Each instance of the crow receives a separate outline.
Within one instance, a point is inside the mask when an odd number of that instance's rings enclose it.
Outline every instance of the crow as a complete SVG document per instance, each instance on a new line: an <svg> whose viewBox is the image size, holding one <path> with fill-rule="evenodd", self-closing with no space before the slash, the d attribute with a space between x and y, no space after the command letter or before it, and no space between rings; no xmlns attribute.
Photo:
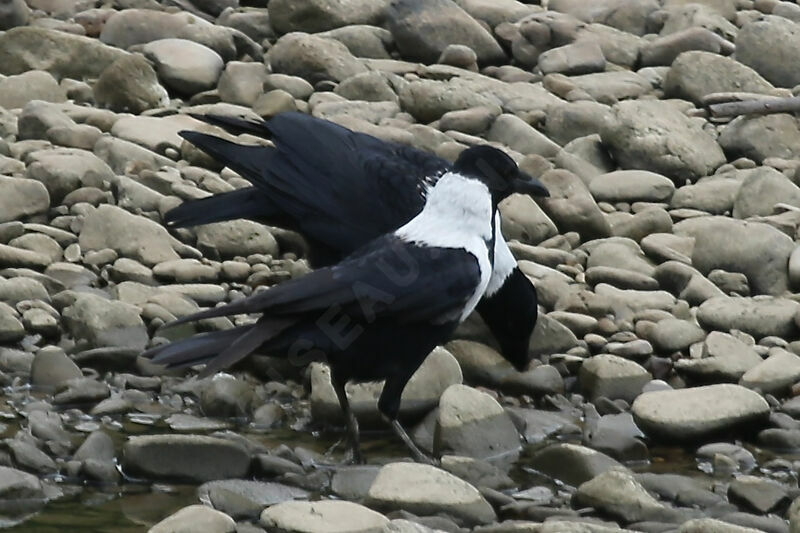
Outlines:
<svg viewBox="0 0 800 533"><path fill-rule="evenodd" d="M247 218L297 231L307 237L311 250L309 260L313 267L332 265L371 240L406 223L421 211L430 187L454 167L448 161L416 148L379 139L306 114L286 111L266 122L214 115L199 115L195 117L237 134L245 133L273 140L274 146L244 145L199 132L182 131L181 136L252 183L253 187L241 189L198 200L188 201L164 214L169 227L183 227L239 218ZM536 289L519 269L505 241L500 237L496 243L494 267L491 283L476 309L497 340L502 354L517 370L524 371L529 361L529 343L537 318L538 310ZM548 196L547 189L538 182L533 195Z"/></svg>
<svg viewBox="0 0 800 533"><path fill-rule="evenodd" d="M429 461L411 440L397 419L403 388L434 347L448 340L459 323L471 313L491 282L497 234L496 204L513 192L538 194L542 187L538 181L521 172L514 161L501 151L485 145L465 149L451 169L445 172L429 190L421 212L399 228L374 239L333 266L324 267L241 300L183 317L172 324L208 318L249 313L263 313L256 323L200 335L153 348L143 354L157 364L176 367L207 363L200 376L207 376L234 363L258 349L290 357L313 352L323 354L331 368L332 382L347 423L354 461L361 461L357 421L350 407L345 391L346 382L385 381L377 408L418 461Z"/></svg>

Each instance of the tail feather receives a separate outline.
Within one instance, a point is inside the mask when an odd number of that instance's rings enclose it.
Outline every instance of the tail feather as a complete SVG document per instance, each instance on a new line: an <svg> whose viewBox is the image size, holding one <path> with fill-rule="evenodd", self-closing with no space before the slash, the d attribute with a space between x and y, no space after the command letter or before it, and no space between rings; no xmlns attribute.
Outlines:
<svg viewBox="0 0 800 533"><path fill-rule="evenodd" d="M232 344L220 354L210 360L198 377L202 378L207 377L216 373L224 368L231 366L254 351L292 325L295 321L287 320L265 320L261 319L243 334L236 338Z"/></svg>
<svg viewBox="0 0 800 533"><path fill-rule="evenodd" d="M264 186L264 171L270 167L272 159L277 151L273 148L260 145L243 145L216 136L194 131L179 131L179 135L225 166L236 172L256 186Z"/></svg>
<svg viewBox="0 0 800 533"><path fill-rule="evenodd" d="M248 134L264 138L271 138L271 133L266 122L230 116L213 114L189 114L194 118L212 125L217 126L234 135Z"/></svg>
<svg viewBox="0 0 800 533"><path fill-rule="evenodd" d="M153 363L165 366L169 368L180 368L204 363L211 359L254 326L248 325L220 331L197 335L182 340L152 348L142 353L143 357L151 359Z"/></svg>
<svg viewBox="0 0 800 533"><path fill-rule="evenodd" d="M251 187L223 193L197 200L189 200L167 212L164 216L164 220L167 226L176 228L200 225L243 218L274 224L276 219L281 216L281 212L275 208L269 200L268 196L255 187Z"/></svg>

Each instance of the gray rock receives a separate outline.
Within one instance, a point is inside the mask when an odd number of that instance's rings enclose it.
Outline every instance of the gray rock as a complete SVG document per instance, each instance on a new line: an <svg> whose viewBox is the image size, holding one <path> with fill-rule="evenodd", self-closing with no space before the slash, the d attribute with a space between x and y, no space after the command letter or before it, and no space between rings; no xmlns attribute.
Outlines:
<svg viewBox="0 0 800 533"><path fill-rule="evenodd" d="M627 202L632 203L637 201L652 202L660 202L669 201L675 191L675 186L670 179L652 172L635 170L621 170L600 175L594 178L589 185L589 190L597 201L605 201L613 203L620 202Z"/></svg>
<svg viewBox="0 0 800 533"><path fill-rule="evenodd" d="M438 119L447 112L463 110L478 107L492 107L498 104L498 100L488 95L475 92L460 82L453 81L447 82L442 82L431 80L420 80L404 84L399 91L400 102L403 109L422 122L428 122Z"/></svg>
<svg viewBox="0 0 800 533"><path fill-rule="evenodd" d="M217 52L203 45L184 39L162 39L147 43L142 50L146 57L153 61L159 78L169 88L181 94L192 95L215 87L223 68L223 61Z"/></svg>
<svg viewBox="0 0 800 533"><path fill-rule="evenodd" d="M795 320L800 304L790 299L778 298L751 298L722 296L710 299L699 306L697 313L697 318L700 325L709 330L729 331L734 329L746 332L758 339L769 336L778 336L786 338L793 338L797 332L797 326Z"/></svg>
<svg viewBox="0 0 800 533"><path fill-rule="evenodd" d="M196 259L177 259L179 260L166 261L158 264L153 268L152 273L159 278L168 280L179 283L194 283L211 282L216 281L218 273L217 269L210 265L202 263Z"/></svg>
<svg viewBox="0 0 800 533"><path fill-rule="evenodd" d="M705 331L694 323L686 320L674 319L665 319L656 323L650 330L646 337L653 345L657 350L663 353L670 353L688 349L690 345L703 340L706 336Z"/></svg>
<svg viewBox="0 0 800 533"><path fill-rule="evenodd" d="M712 331L708 334L703 345L702 356L697 359L691 358L681 359L675 362L674 366L677 371L704 382L718 381L729 382L738 382L744 373L762 362L762 359L753 348L730 334L716 331Z"/></svg>
<svg viewBox="0 0 800 533"><path fill-rule="evenodd" d="M264 84L268 76L267 70L263 64L256 62L246 62L232 61L227 63L218 81L218 91L220 99L224 102L247 106L252 106L264 91Z"/></svg>
<svg viewBox="0 0 800 533"><path fill-rule="evenodd" d="M794 57L800 52L800 28L796 23L781 17L767 15L743 25L736 37L736 57L739 62L749 66L777 86L790 88L800 83L800 74L785 68L785 58Z"/></svg>
<svg viewBox="0 0 800 533"><path fill-rule="evenodd" d="M536 452L531 459L531 466L544 474L559 480L569 485L576 487L613 468L622 467L619 462L605 454L580 445L568 443L557 443L548 446Z"/></svg>
<svg viewBox="0 0 800 533"><path fill-rule="evenodd" d="M528 243L538 243L557 234L558 229L551 219L547 216L533 199L526 195L512 195L500 203L499 208L502 221L501 225L502 233L508 241L513 239Z"/></svg>
<svg viewBox="0 0 800 533"><path fill-rule="evenodd" d="M24 0L12 0L0 6L0 30L4 31L19 26L23 26L27 24L30 16L30 10Z"/></svg>
<svg viewBox="0 0 800 533"><path fill-rule="evenodd" d="M170 237L165 228L159 224L142 216L134 215L118 207L102 204L86 217L79 236L79 244L83 250L99 250L109 248L124 256L135 259L147 265L154 265L161 262L179 259L171 245Z"/></svg>
<svg viewBox="0 0 800 533"><path fill-rule="evenodd" d="M515 115L506 113L497 117L487 135L487 140L501 143L518 152L526 155L531 154L536 154L546 157L554 157L561 148L540 132Z"/></svg>
<svg viewBox="0 0 800 533"><path fill-rule="evenodd" d="M767 402L758 394L738 385L722 384L685 389L648 392L641 394L632 405L632 411L638 425L649 435L676 441L693 441L702 440L720 432L726 432L757 425L766 419L769 409Z"/></svg>
<svg viewBox="0 0 800 533"><path fill-rule="evenodd" d="M589 101L577 101L551 106L548 111L545 126L545 133L552 139L562 145L566 145L575 139L594 134L599 134L603 125L610 113L610 107L601 103Z"/></svg>
<svg viewBox="0 0 800 533"><path fill-rule="evenodd" d="M391 58L388 50L394 48L394 41L391 32L381 27L365 25L351 25L320 33L318 36L335 40L344 44L353 55L360 58L387 59Z"/></svg>
<svg viewBox="0 0 800 533"><path fill-rule="evenodd" d="M544 211L556 224L561 232L576 231L581 235L583 241L610 236L612 230L588 189L578 177L569 171L557 169L549 171L538 177L548 188L551 197L540 200L539 203Z"/></svg>
<svg viewBox="0 0 800 533"><path fill-rule="evenodd" d="M640 58L642 66L672 65L673 61L684 52L695 51L703 51L715 54L722 54L726 55L732 52L734 48L732 44L713 32L703 27L692 27L681 31L663 35L644 44L640 49Z"/></svg>
<svg viewBox="0 0 800 533"><path fill-rule="evenodd" d="M782 294L788 287L788 260L794 248L792 239L772 226L762 223L735 220L727 217L716 216L689 219L676 224L673 229L676 235L696 239L692 254L692 265L705 275L716 269L744 273L747 277L751 288L755 294Z"/></svg>
<svg viewBox="0 0 800 533"><path fill-rule="evenodd" d="M36 476L17 469L4 466L0 466L0 498L2 498L4 515L16 518L23 517L42 508L47 500L43 485Z"/></svg>
<svg viewBox="0 0 800 533"><path fill-rule="evenodd" d="M288 34L280 38L267 53L267 59L272 68L273 72L291 75L300 77L314 84L321 81L331 81L340 82L349 77L367 70L365 66L349 52L346 46L335 40L321 38L317 36L297 32Z"/></svg>
<svg viewBox="0 0 800 533"><path fill-rule="evenodd" d="M185 12L168 13L160 10L148 9L124 9L111 16L105 24L99 36L100 41L120 48L127 49L134 45L143 44L162 39L171 38L188 39L204 45L214 50L226 61L233 60L237 52L233 31L228 28L211 24L192 14Z"/></svg>
<svg viewBox="0 0 800 533"><path fill-rule="evenodd" d="M307 81L302 78L295 76L291 76L283 74L268 74L263 83L263 90L267 92L271 90L282 90L287 92L292 95L295 99L307 100L314 92L313 86Z"/></svg>
<svg viewBox="0 0 800 533"><path fill-rule="evenodd" d="M93 88L94 97L98 104L114 111L138 113L153 108L167 106L169 99L166 89L160 85L156 72L147 60L138 55L129 55L118 59L102 72Z"/></svg>
<svg viewBox="0 0 800 533"><path fill-rule="evenodd" d="M757 533L763 530L735 525L725 521L711 518L699 518L685 521L680 527L678 533Z"/></svg>
<svg viewBox="0 0 800 533"><path fill-rule="evenodd" d="M355 465L353 466L344 466L336 469L331 480L331 490L340 498L351 500L363 500L368 493L369 489L378 473L380 466L376 465Z"/></svg>
<svg viewBox="0 0 800 533"><path fill-rule="evenodd" d="M76 451L73 457L74 460L83 461L90 459L108 460L109 461L113 460L115 456L115 450L112 438L105 432L101 430L92 431Z"/></svg>
<svg viewBox="0 0 800 533"><path fill-rule="evenodd" d="M23 469L40 474L52 474L58 470L56 463L49 456L32 444L22 440L14 439L10 439L7 443L15 464Z"/></svg>
<svg viewBox="0 0 800 533"><path fill-rule="evenodd" d="M780 348L772 348L769 357L746 371L740 379L739 384L745 387L759 391L765 394L778 394L785 393L800 377L800 357L793 353Z"/></svg>
<svg viewBox="0 0 800 533"><path fill-rule="evenodd" d="M205 483L197 489L199 500L209 502L213 508L223 512L236 519L257 518L264 508L286 501L308 498L309 493L302 489L277 483L233 479L212 481Z"/></svg>
<svg viewBox="0 0 800 533"><path fill-rule="evenodd" d="M543 74L560 73L567 75L580 75L595 72L602 72L605 68L606 60L598 43L587 40L579 40L574 43L554 48L544 52L538 57L538 65Z"/></svg>
<svg viewBox="0 0 800 533"><path fill-rule="evenodd" d="M625 71L613 71L609 72L602 72L573 76L564 80L591 98L603 104L612 105L621 100L634 99L644 95L652 90L652 86L648 80L642 76L633 72ZM548 80L552 77L558 75L549 75Z"/></svg>
<svg viewBox="0 0 800 533"><path fill-rule="evenodd" d="M33 70L46 70L58 79L65 78L80 79L99 76L104 69L120 58L129 56L127 52L102 43L97 40L56 30L33 27L18 27L9 30L0 36L0 73L7 75L21 74ZM36 49L36 54L29 53L31 49Z"/></svg>
<svg viewBox="0 0 800 533"><path fill-rule="evenodd" d="M668 510L645 489L641 484L637 482L632 473L626 469L613 469L602 473L590 480L580 485L575 495L575 500L581 505L589 506L620 519L626 523L664 518L668 515Z"/></svg>
<svg viewBox="0 0 800 533"><path fill-rule="evenodd" d="M18 316L12 308L5 306L0 306L0 342L11 343L21 340L25 336L26 332L24 325L18 318Z"/></svg>
<svg viewBox="0 0 800 533"><path fill-rule="evenodd" d="M695 180L710 173L726 161L720 146L695 122L676 110L670 103L643 100L621 102L613 106L612 115L601 132L602 139L622 168L647 170L664 175L681 185L685 179Z"/></svg>
<svg viewBox="0 0 800 533"><path fill-rule="evenodd" d="M202 482L230 478L241 478L247 474L250 464L250 456L242 444L224 439L198 435L148 435L130 437L123 447L123 469L133 475L140 475L149 478L183 480L193 482Z"/></svg>
<svg viewBox="0 0 800 533"><path fill-rule="evenodd" d="M203 387L200 393L200 405L206 415L223 418L230 417L242 417L249 414L251 402L253 401L253 386L232 376L220 374L214 377Z"/></svg>
<svg viewBox="0 0 800 533"><path fill-rule="evenodd" d="M458 44L451 44L446 47L439 58L436 62L441 64L454 66L468 70L474 71L478 71L477 59L477 54L469 46Z"/></svg>
<svg viewBox="0 0 800 533"><path fill-rule="evenodd" d="M737 193L741 185L741 181L727 174L722 176L711 176L702 178L696 183L678 188L673 195L670 203L672 208L678 209L683 208L700 210L715 215L722 215L732 210Z"/></svg>
<svg viewBox="0 0 800 533"><path fill-rule="evenodd" d="M0 81L0 106L8 109L21 108L30 101L35 100L51 102L64 102L67 98L66 92L60 87L56 79L49 72L33 70L19 75L6 77Z"/></svg>
<svg viewBox="0 0 800 533"><path fill-rule="evenodd" d="M728 488L728 496L732 502L743 504L744 507L760 514L766 514L773 510L778 506L788 501L789 497L787 489L780 484L774 481L754 476L740 476L731 482Z"/></svg>
<svg viewBox="0 0 800 533"><path fill-rule="evenodd" d="M473 458L460 456L446 455L441 458L441 468L463 480L477 487L486 487L498 490L510 488L515 486L515 482L502 470L489 462Z"/></svg>
<svg viewBox="0 0 800 533"><path fill-rule="evenodd" d="M772 114L764 116L742 116L735 119L722 130L718 140L721 147L733 157L744 156L760 163L765 159L771 157L777 157L787 159L793 159L800 156L800 150L796 144L800 139L800 128L794 116L789 114Z"/></svg>
<svg viewBox="0 0 800 533"><path fill-rule="evenodd" d="M31 367L31 383L36 386L54 388L71 379L82 377L82 372L74 362L67 356L63 350L55 347L47 347L38 351L34 357Z"/></svg>
<svg viewBox="0 0 800 533"><path fill-rule="evenodd" d="M53 398L53 403L57 405L95 403L110 397L110 388L106 383L87 377L82 377L68 380L60 384L57 388Z"/></svg>
<svg viewBox="0 0 800 533"><path fill-rule="evenodd" d="M503 50L490 33L457 4L449 0L422 1L418 0L394 0L387 12L387 25L395 40L398 49L404 58L429 63L435 63L446 47L452 44L459 44L468 46L475 52L480 65L499 63L506 59Z"/></svg>
<svg viewBox="0 0 800 533"><path fill-rule="evenodd" d="M257 253L261 254L278 255L278 244L268 227L253 221L245 220L236 220L204 225L197 228L198 242L199 246L214 250L222 257L246 256Z"/></svg>
<svg viewBox="0 0 800 533"><path fill-rule="evenodd" d="M436 426L434 445L437 455L452 454L478 458L501 464L509 464L517 457L521 448L518 433L509 416L497 402L489 395L464 385L451 385L441 396Z"/></svg>
<svg viewBox="0 0 800 533"><path fill-rule="evenodd" d="M358 24L379 25L384 18L386 9L389 4L388 0L373 1L369 0L362 0L358 2L338 3L332 3L322 0L303 0L299 1L285 0L277 0L268 5L271 26L280 34L295 32L317 33L336 28Z"/></svg>
<svg viewBox="0 0 800 533"><path fill-rule="evenodd" d="M105 299L93 294L85 293L77 295L73 304L66 308L63 312L65 324L73 337L87 341L90 346L97 348L111 346L125 347L142 350L148 342L148 334L137 307L123 302Z"/></svg>
<svg viewBox="0 0 800 533"><path fill-rule="evenodd" d="M579 377L581 388L592 400L602 396L614 399L620 398L630 402L640 394L645 384L652 380L652 375L640 365L632 361L610 354L601 354L585 360L580 370Z"/></svg>
<svg viewBox="0 0 800 533"><path fill-rule="evenodd" d="M457 519L466 525L476 525L490 523L496 520L495 512L481 494L473 486L445 471L428 465L409 463L391 463L382 467L369 490L365 503L375 508L391 510L402 509L418 515L427 515L443 512Z"/></svg>
<svg viewBox="0 0 800 533"><path fill-rule="evenodd" d="M702 51L692 51L683 53L675 59L664 81L664 90L666 96L686 99L700 105L706 95L719 92L745 92L767 94L774 94L775 90L773 86L752 69L735 60L713 53Z"/></svg>
<svg viewBox="0 0 800 533"><path fill-rule="evenodd" d="M312 533L334 533L334 531L344 533L380 533L389 522L386 517L368 508L353 502L332 500L322 500L311 502L284 502L266 508L261 514L260 523L269 530Z"/></svg>
<svg viewBox="0 0 800 533"><path fill-rule="evenodd" d="M764 216L773 214L775 204L781 203L793 205L800 207L800 188L791 181L783 174L770 167L759 167L746 173L735 197L732 216L736 218L743 219L759 215Z"/></svg>
<svg viewBox="0 0 800 533"><path fill-rule="evenodd" d="M350 100L359 100L377 102L384 101L397 102L398 97L393 88L389 78L383 73L374 71L358 74L347 79L338 85L333 92Z"/></svg>
<svg viewBox="0 0 800 533"><path fill-rule="evenodd" d="M449 386L462 383L462 374L458 363L448 351L442 348L435 348L413 375L404 389L401 397L400 416L409 419L418 419L439 404L441 395ZM312 416L319 421L343 420L337 397L330 380L330 371L328 367L319 363L311 363L311 404ZM377 402L383 387L383 382L359 383L347 384L346 390L352 410L363 424L384 425L377 409Z"/></svg>
<svg viewBox="0 0 800 533"><path fill-rule="evenodd" d="M196 504L182 508L151 527L147 533L176 533L182 531L202 531L210 533L234 533L237 529L235 521L227 514L200 504Z"/></svg>
<svg viewBox="0 0 800 533"><path fill-rule="evenodd" d="M68 148L57 148L52 150L47 150L32 152L28 157L28 166L26 170L26 177L39 181L47 188L51 203L57 205L69 193L83 186L102 187L104 181L113 179L113 171L99 158L91 152L83 150Z"/></svg>

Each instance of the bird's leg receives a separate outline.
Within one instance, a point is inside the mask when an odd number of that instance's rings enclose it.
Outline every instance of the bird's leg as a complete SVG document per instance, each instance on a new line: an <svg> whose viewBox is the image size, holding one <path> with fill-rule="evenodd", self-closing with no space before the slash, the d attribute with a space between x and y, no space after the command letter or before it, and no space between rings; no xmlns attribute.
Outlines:
<svg viewBox="0 0 800 533"><path fill-rule="evenodd" d="M420 450L410 437L397 419L402 391L406 384L409 378L401 379L393 376L386 381L378 403L378 408L383 419L387 422L408 448L414 460L421 463L436 465L437 461Z"/></svg>
<svg viewBox="0 0 800 533"><path fill-rule="evenodd" d="M352 456L351 459L353 463L360 464L364 463L360 448L359 431L358 422L351 408L345 389L346 380L341 379L331 368L331 380L341 408L345 416L350 439Z"/></svg>

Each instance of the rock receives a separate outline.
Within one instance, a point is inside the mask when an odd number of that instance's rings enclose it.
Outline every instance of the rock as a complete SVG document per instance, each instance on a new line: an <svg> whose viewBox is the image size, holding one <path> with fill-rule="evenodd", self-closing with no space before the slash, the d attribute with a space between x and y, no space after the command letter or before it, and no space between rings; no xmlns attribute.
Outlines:
<svg viewBox="0 0 800 533"><path fill-rule="evenodd" d="M328 500L321 500L312 502L284 502L266 508L261 514L260 523L269 530L284 531L288 533L380 533L389 522L387 518L380 514L356 503L346 501Z"/></svg>
<svg viewBox="0 0 800 533"><path fill-rule="evenodd" d="M0 342L7 343L14 343L24 338L26 331L24 326L12 309L5 306L0 306Z"/></svg>
<svg viewBox="0 0 800 533"><path fill-rule="evenodd" d="M613 469L602 473L590 480L580 485L575 495L575 499L580 505L589 506L620 519L626 523L647 520L652 520L667 515L668 510L652 496L644 488L627 469Z"/></svg>
<svg viewBox="0 0 800 533"><path fill-rule="evenodd" d="M230 417L242 417L248 415L253 397L253 387L246 382L225 374L220 374L213 377L200 392L200 405L205 415L223 418Z"/></svg>
<svg viewBox="0 0 800 533"><path fill-rule="evenodd" d="M488 462L473 458L449 455L442 456L441 468L461 479L477 487L486 487L498 490L510 488L515 486L515 482L504 472L499 468Z"/></svg>
<svg viewBox="0 0 800 533"><path fill-rule="evenodd" d="M558 230L556 226L532 198L526 195L514 194L502 201L499 206L502 221L501 225L502 233L508 240L516 239L528 243L538 243L557 234Z"/></svg>
<svg viewBox="0 0 800 533"><path fill-rule="evenodd" d="M767 94L774 94L775 90L773 86L752 69L735 60L713 53L702 51L689 51L678 56L673 63L664 81L665 96L687 99L697 104L702 104L704 96L719 92L743 92Z"/></svg>
<svg viewBox="0 0 800 533"><path fill-rule="evenodd" d="M792 338L797 334L797 327L795 320L800 304L792 300L780 298L754 298L728 297L711 298L700 306L697 312L697 319L701 326L710 330L728 331L736 329L749 333L758 339L769 336L776 336Z"/></svg>
<svg viewBox="0 0 800 533"><path fill-rule="evenodd" d="M208 47L215 51L226 61L233 60L237 53L234 33L228 28L209 23L197 16L186 12L169 13L153 9L122 9L108 19L99 37L102 42L124 49L162 39L171 38L188 39ZM239 41L244 48L247 44Z"/></svg>
<svg viewBox="0 0 800 533"><path fill-rule="evenodd" d="M278 483L233 479L212 481L205 483L197 489L199 499L210 503L214 509L219 510L236 519L257 518L264 508L287 501L308 498L309 494L305 490Z"/></svg>
<svg viewBox="0 0 800 533"><path fill-rule="evenodd" d="M267 226L248 220L233 220L224 222L203 225L197 229L198 241L198 246L215 250L222 257L246 256L257 253L261 254L278 255L278 246L277 242Z"/></svg>
<svg viewBox="0 0 800 533"><path fill-rule="evenodd" d="M445 348L435 348L428 356L418 370L414 373L403 391L400 407L400 419L412 420L418 419L437 406L443 393L449 386L462 383L462 374L458 362ZM330 371L327 366L319 363L311 363L311 408L313 418L322 421L343 420L341 409L330 379ZM352 410L362 424L383 426L383 422L377 408L377 402L383 387L383 382L351 383L346 386L346 390Z"/></svg>
<svg viewBox="0 0 800 533"><path fill-rule="evenodd" d="M41 474L52 474L58 471L57 465L49 456L32 444L25 441L14 439L8 441L8 447L14 460L14 464L26 470Z"/></svg>
<svg viewBox="0 0 800 533"><path fill-rule="evenodd" d="M268 76L267 70L263 64L255 62L246 62L232 61L227 63L219 79L218 88L219 98L224 102L246 106L252 106L264 91L264 83Z"/></svg>
<svg viewBox="0 0 800 533"><path fill-rule="evenodd" d="M46 212L50 204L50 196L43 184L34 180L0 176L0 222L6 222L20 219L30 215Z"/></svg>
<svg viewBox="0 0 800 533"><path fill-rule="evenodd" d="M105 180L112 180L114 175L113 170L98 157L91 152L79 149L63 148L57 148L52 150L47 150L32 152L28 157L28 166L26 170L26 177L39 181L46 187L53 205L57 205L69 193L83 186L96 187L102 187Z"/></svg>
<svg viewBox="0 0 800 533"><path fill-rule="evenodd" d="M434 64L448 45L457 44L468 46L475 52L480 65L500 63L506 59L505 54L500 46L491 34L457 4L449 0L422 1L418 0L393 0L387 12L387 27L392 33L399 51L404 58Z"/></svg>
<svg viewBox="0 0 800 533"><path fill-rule="evenodd" d="M205 46L186 39L162 39L147 43L142 50L146 57L153 61L159 78L167 87L181 94L192 95L215 87L223 68L223 61L217 52Z"/></svg>
<svg viewBox="0 0 800 533"><path fill-rule="evenodd" d="M501 143L518 152L526 155L537 154L546 157L554 157L561 148L537 130L515 115L506 113L499 116L493 123L487 135L487 140Z"/></svg>
<svg viewBox="0 0 800 533"><path fill-rule="evenodd" d="M59 85L57 81L49 72L35 70L14 76L10 76L0 80L0 106L8 109L21 108L30 101L34 100L52 102L64 102L67 98L66 93Z"/></svg>
<svg viewBox="0 0 800 533"><path fill-rule="evenodd" d="M340 82L349 77L367 70L365 66L352 55L345 45L337 41L303 33L290 33L280 38L272 47L267 54L267 59L272 68L273 72L301 77L313 84L322 81L331 81Z"/></svg>
<svg viewBox="0 0 800 533"><path fill-rule="evenodd" d="M763 223L741 221L719 216L683 220L673 227L675 235L695 238L695 243L692 254L692 265L705 275L716 269L745 273L751 288L755 294L782 294L788 287L788 260L794 248L792 239L773 227Z"/></svg>
<svg viewBox="0 0 800 533"><path fill-rule="evenodd" d="M732 210L737 193L741 185L741 180L717 175L700 179L696 184L683 186L676 190L671 200L671 208L684 208L701 210L714 215L722 215Z"/></svg>
<svg viewBox="0 0 800 533"><path fill-rule="evenodd" d="M764 394L780 394L786 392L800 377L800 357L789 351L779 348L773 348L769 357L746 371L740 379L739 384L745 387L759 391Z"/></svg>
<svg viewBox="0 0 800 533"><path fill-rule="evenodd" d="M725 521L709 518L699 518L690 520L682 523L677 533L758 533L764 530L738 526Z"/></svg>
<svg viewBox="0 0 800 533"><path fill-rule="evenodd" d="M478 71L477 56L474 50L465 45L457 44L450 44L443 51L436 63L441 64L454 66L468 70L474 71Z"/></svg>
<svg viewBox="0 0 800 533"><path fill-rule="evenodd" d="M548 171L538 177L550 191L550 197L538 201L545 213L555 222L561 232L578 231L583 241L611 236L611 229L606 219L588 189L576 175L568 171L558 169Z"/></svg>
<svg viewBox="0 0 800 533"><path fill-rule="evenodd" d="M543 74L560 73L567 75L580 75L595 72L601 72L605 69L606 59L598 43L587 40L579 40L574 43L550 49L539 55L538 65Z"/></svg>
<svg viewBox="0 0 800 533"><path fill-rule="evenodd" d="M162 156L132 142L106 135L100 138L96 143L94 149L95 154L104 161L116 172L122 174L133 172L140 172L145 169L156 171L163 167L175 167L175 162L166 157Z"/></svg>
<svg viewBox="0 0 800 533"><path fill-rule="evenodd" d="M102 43L97 40L60 31L35 27L18 27L9 30L0 36L0 74L13 75L35 70L45 70L58 79L64 78L81 79L99 76L106 68L118 59L129 56L127 52ZM36 54L29 53L31 49L36 49Z"/></svg>
<svg viewBox="0 0 800 533"><path fill-rule="evenodd" d="M602 140L623 169L634 169L647 170L661 174L671 179L679 186L687 179L693 180L708 175L726 161L720 146L695 122L677 111L667 102L638 100L621 102L612 106L612 115L601 131Z"/></svg>
<svg viewBox="0 0 800 533"><path fill-rule="evenodd" d="M769 409L767 402L758 394L738 385L722 384L684 389L647 392L640 395L632 405L632 411L638 425L649 435L676 441L696 441L706 439L717 433L730 431L759 424L766 419Z"/></svg>
<svg viewBox="0 0 800 533"><path fill-rule="evenodd" d="M353 55L360 58L389 59L392 58L387 50L395 48L392 36L390 32L382 27L378 27L365 25L350 25L318 34L318 36L336 40L344 44Z"/></svg>
<svg viewBox="0 0 800 533"><path fill-rule="evenodd" d="M567 443L557 443L548 446L536 452L531 459L531 466L544 474L559 480L569 485L576 487L613 468L622 467L619 462L605 454L580 445Z"/></svg>
<svg viewBox="0 0 800 533"><path fill-rule="evenodd" d="M38 351L34 357L31 369L31 383L36 386L50 388L54 388L71 379L83 377L80 369L61 349L53 347L47 347Z"/></svg>
<svg viewBox="0 0 800 533"><path fill-rule="evenodd" d="M728 488L728 496L732 502L743 504L745 508L749 509L760 514L765 514L770 512L783 503L787 502L789 497L787 491L783 486L776 482L754 476L740 476L731 482Z"/></svg>
<svg viewBox="0 0 800 533"><path fill-rule="evenodd" d="M684 52L695 51L703 51L715 54L722 54L726 55L732 52L734 48L732 44L708 29L701 27L692 27L684 30L664 35L643 44L640 50L640 59L642 66L672 65L674 60Z"/></svg>
<svg viewBox="0 0 800 533"><path fill-rule="evenodd" d="M166 89L159 84L156 72L147 60L138 55L130 55L118 59L107 68L103 70L93 88L94 97L97 103L114 111L138 113L153 108L167 106L169 99Z"/></svg>
<svg viewBox="0 0 800 533"><path fill-rule="evenodd" d="M118 207L109 205L101 205L86 217L78 239L82 250L99 250L109 248L124 256L135 259L151 266L161 262L178 259L177 255L171 246L170 237L165 228L159 224L142 216L134 215Z"/></svg>
<svg viewBox="0 0 800 533"><path fill-rule="evenodd" d="M508 464L517 457L521 448L518 433L510 417L490 395L464 385L451 385L445 390L440 399L434 442L434 448L438 455L449 454L462 455L486 460L500 464Z"/></svg>
<svg viewBox="0 0 800 533"><path fill-rule="evenodd" d="M78 294L74 303L62 311L66 327L75 338L87 341L91 347L97 348L111 346L125 347L140 350L144 349L148 341L148 336L146 328L139 315L139 309L132 305L122 302L106 299L90 293Z"/></svg>
<svg viewBox="0 0 800 533"><path fill-rule="evenodd" d="M705 331L693 322L679 319L668 319L657 322L650 330L646 337L653 345L655 349L663 353L671 353L688 349L692 344L702 341L706 336Z"/></svg>
<svg viewBox="0 0 800 533"><path fill-rule="evenodd" d="M30 10L24 0L12 0L0 6L0 30L4 31L19 26L23 26L27 24L30 14Z"/></svg>
<svg viewBox="0 0 800 533"><path fill-rule="evenodd" d="M601 396L613 399L619 398L630 402L640 394L643 388L652 378L651 374L637 363L614 355L606 354L601 354L585 360L580 370L579 378L582 390L593 400Z"/></svg>
<svg viewBox="0 0 800 533"><path fill-rule="evenodd" d="M227 514L200 504L196 504L182 508L153 526L149 529L147 533L180 533L200 530L210 533L233 533L237 530L235 521Z"/></svg>
<svg viewBox="0 0 800 533"><path fill-rule="evenodd" d="M789 114L771 114L764 116L747 116L737 117L722 130L718 140L721 147L734 158L740 156L747 157L759 163L770 157L777 157L787 159L793 159L800 156L800 150L796 144L800 139L800 127L794 117Z"/></svg>
<svg viewBox="0 0 800 533"><path fill-rule="evenodd" d="M631 203L639 201L648 202L662 202L669 201L675 191L675 186L670 179L652 172L635 170L623 170L603 174L592 179L589 185L589 189L596 201L604 201L612 203L621 202L627 202Z"/></svg>
<svg viewBox="0 0 800 533"><path fill-rule="evenodd" d="M370 488L365 503L378 509L401 509L419 515L428 515L443 512L455 518L466 525L476 525L489 523L496 520L495 512L481 494L473 486L445 471L428 465L409 463L391 463L382 467Z"/></svg>
<svg viewBox="0 0 800 533"><path fill-rule="evenodd" d="M388 4L387 0L374 1L368 0L362 0L358 2L338 3L333 3L322 0L304 0L300 1L284 0L277 0L268 5L271 26L280 34L295 32L317 33L340 27L359 24L378 25L382 22Z"/></svg>
<svg viewBox="0 0 800 533"><path fill-rule="evenodd" d="M713 381L736 382L741 378L743 374L762 362L762 358L757 354L753 348L730 334L712 330L705 339L701 358L696 359L692 358L682 359L675 362L675 369L679 372L690 376L705 382Z"/></svg>
<svg viewBox="0 0 800 533"><path fill-rule="evenodd" d="M0 496L3 502L3 512L5 516L16 517L22 517L38 510L43 507L47 500L42 484L36 476L17 469L4 466L0 466Z"/></svg>
<svg viewBox="0 0 800 533"><path fill-rule="evenodd" d="M800 27L796 23L782 17L766 15L745 24L741 28L736 37L736 57L738 61L752 68L776 86L790 88L800 83L800 74L785 68L785 63L783 58L796 56L800 51Z"/></svg>
<svg viewBox="0 0 800 533"><path fill-rule="evenodd" d="M247 474L250 464L250 456L242 444L224 439L198 435L176 435L151 435L130 437L123 447L123 469L133 475L144 476L148 478L182 480L190 482L202 482L230 478L241 478Z"/></svg>

